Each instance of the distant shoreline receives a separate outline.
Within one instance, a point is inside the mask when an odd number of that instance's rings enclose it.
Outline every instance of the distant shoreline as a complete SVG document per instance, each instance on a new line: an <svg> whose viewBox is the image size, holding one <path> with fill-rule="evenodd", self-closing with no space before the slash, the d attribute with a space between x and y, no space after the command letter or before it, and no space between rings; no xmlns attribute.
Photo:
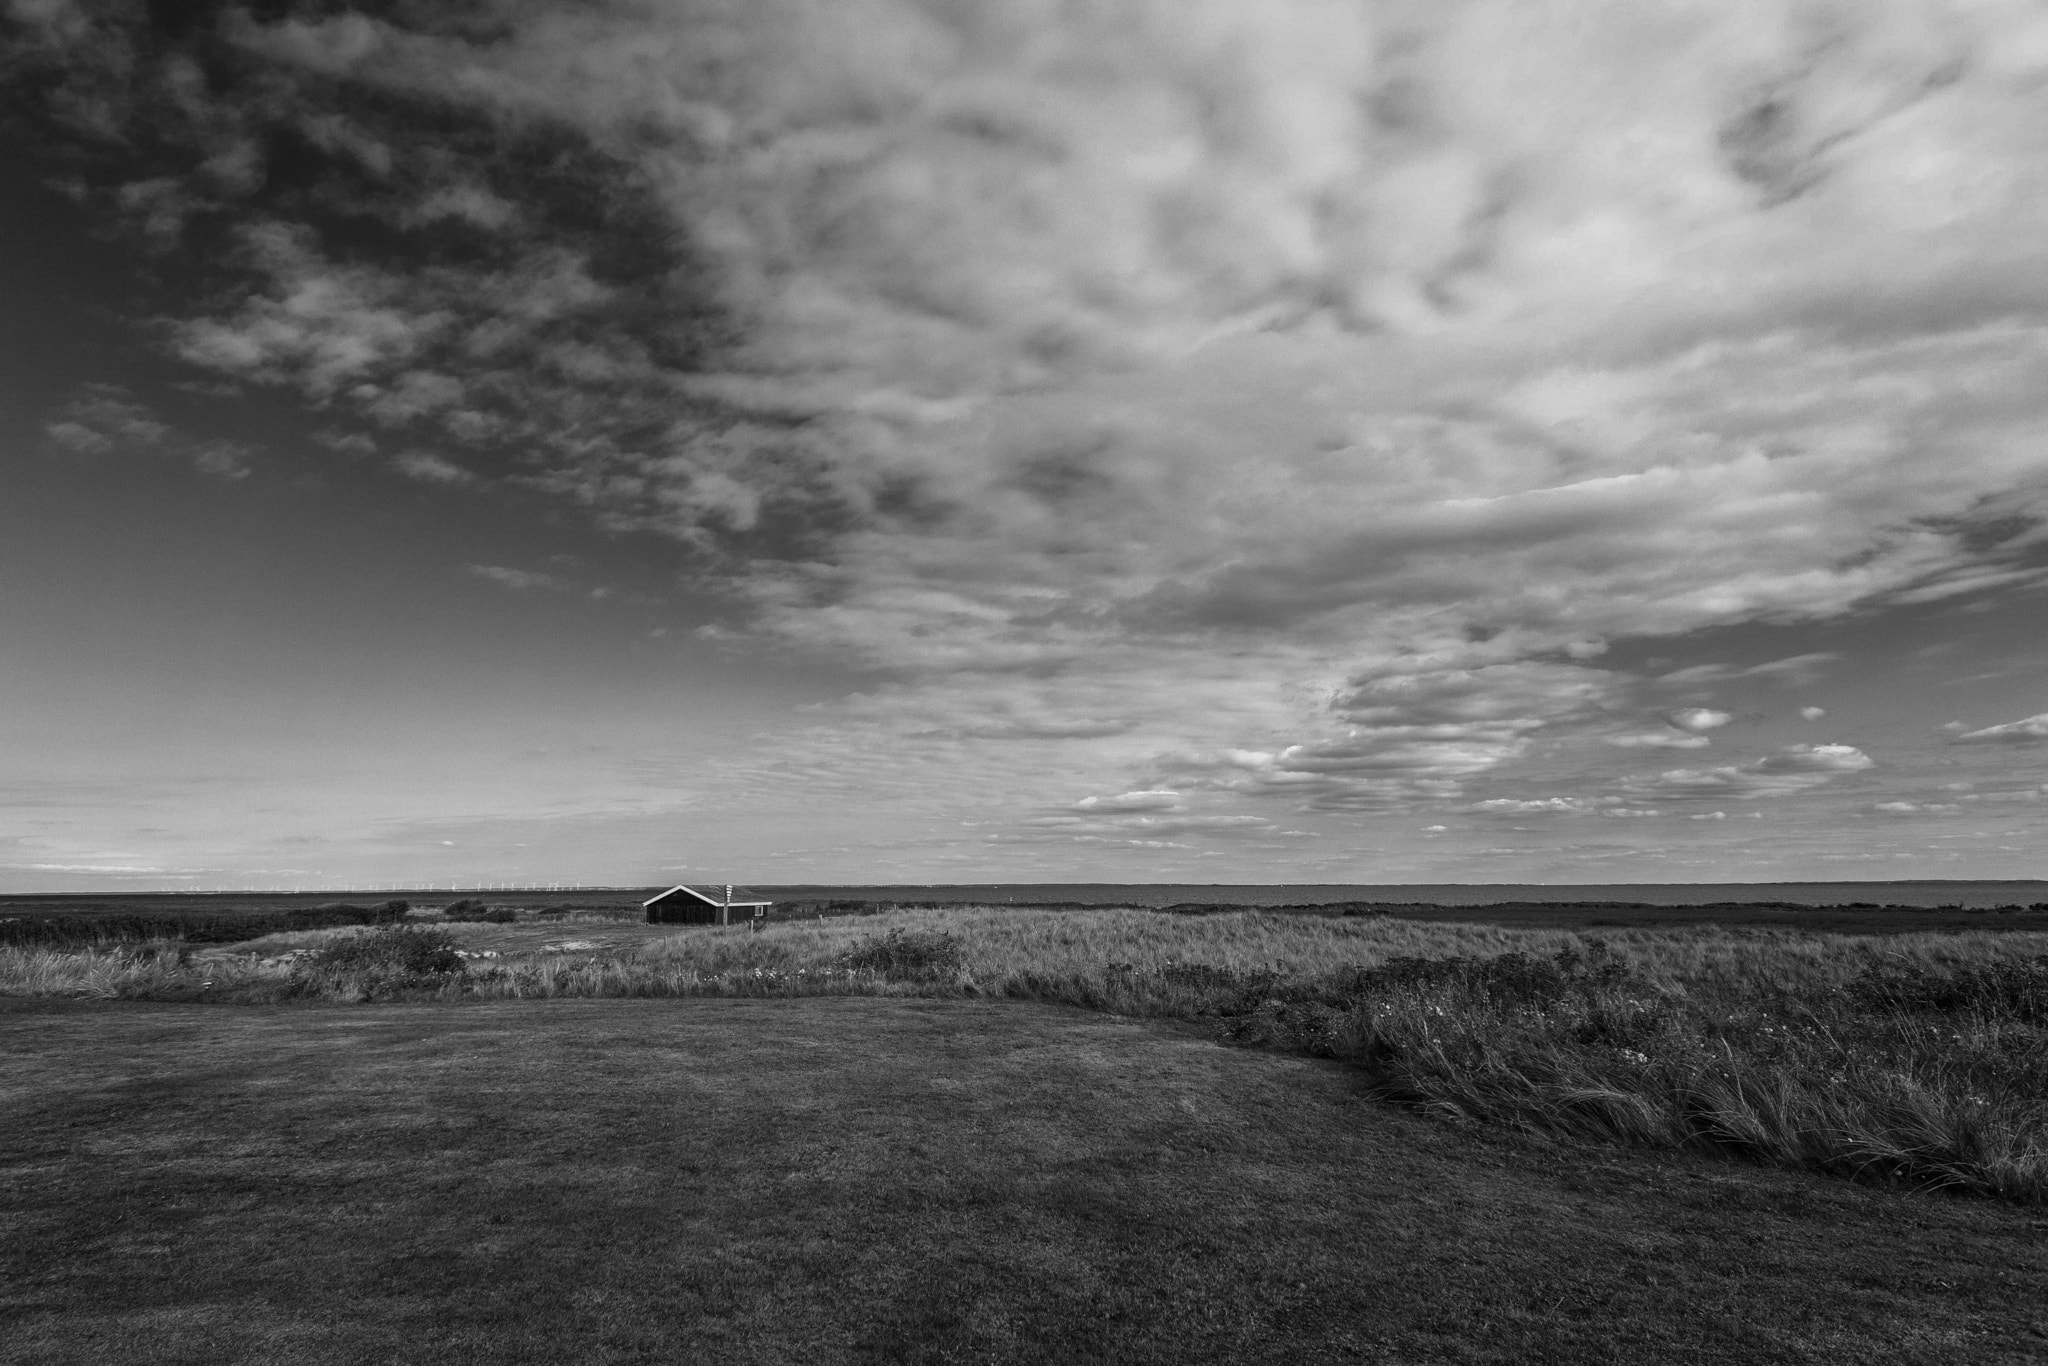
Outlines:
<svg viewBox="0 0 2048 1366"><path fill-rule="evenodd" d="M1858 881L1538 884L1528 883L1124 883L1086 882L795 884L750 882L751 889L778 902L830 901L1159 906L1182 904L1293 906L1363 902L1468 907L1521 903L1625 903L1666 907L1768 903L1823 907L1869 905L1984 908L2048 902L2048 879L1900 879ZM664 888L466 884L455 887L200 891L180 890L63 891L0 894L0 907L86 902L123 904L159 900L310 904L402 898L427 904L468 894L515 905L538 906L569 898L606 897L638 901Z"/></svg>

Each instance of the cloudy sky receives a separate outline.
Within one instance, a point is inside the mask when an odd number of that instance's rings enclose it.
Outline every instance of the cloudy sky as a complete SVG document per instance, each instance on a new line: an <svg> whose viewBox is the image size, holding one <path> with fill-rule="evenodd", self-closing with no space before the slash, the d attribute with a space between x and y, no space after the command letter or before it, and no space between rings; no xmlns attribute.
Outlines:
<svg viewBox="0 0 2048 1366"><path fill-rule="evenodd" d="M396 0L383 3L0 0L0 573L0 888L662 880L1668 881L2041 876L2048 735L2048 10L2031 0Z"/></svg>

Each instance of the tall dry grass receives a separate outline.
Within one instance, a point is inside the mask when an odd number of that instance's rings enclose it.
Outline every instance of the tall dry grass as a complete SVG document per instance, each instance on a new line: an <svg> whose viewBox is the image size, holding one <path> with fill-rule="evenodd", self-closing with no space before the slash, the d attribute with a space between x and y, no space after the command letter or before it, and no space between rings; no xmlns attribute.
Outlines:
<svg viewBox="0 0 2048 1366"><path fill-rule="evenodd" d="M283 979L285 970L247 960L196 962L187 946L175 941L74 949L0 948L0 995L62 996L86 999L141 999L174 1000L198 999L217 988L224 994L267 979Z"/></svg>

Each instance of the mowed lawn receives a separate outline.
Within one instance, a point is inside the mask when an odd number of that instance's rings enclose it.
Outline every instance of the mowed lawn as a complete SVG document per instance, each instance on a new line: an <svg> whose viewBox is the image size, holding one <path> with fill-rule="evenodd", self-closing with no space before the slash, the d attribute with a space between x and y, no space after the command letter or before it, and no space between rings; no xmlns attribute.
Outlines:
<svg viewBox="0 0 2048 1366"><path fill-rule="evenodd" d="M1030 1003L854 998L591 1000L418 1006L263 1008L0 1001L0 1359L9 1362L721 1362L2012 1362L2048 1360L2048 1213L2008 1204L1883 1190L1689 1157L1546 1145L1403 1113L1361 1096L1344 1066L1223 1046L1198 1030Z"/></svg>

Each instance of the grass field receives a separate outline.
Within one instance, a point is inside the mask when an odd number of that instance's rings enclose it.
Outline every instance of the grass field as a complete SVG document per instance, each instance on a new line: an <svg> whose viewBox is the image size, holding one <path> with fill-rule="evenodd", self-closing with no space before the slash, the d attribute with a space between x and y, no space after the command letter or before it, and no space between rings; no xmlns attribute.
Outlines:
<svg viewBox="0 0 2048 1366"><path fill-rule="evenodd" d="M2026 932L1861 937L1712 929L1622 931L1604 936L1374 917L1317 917L1248 911L1187 917L1147 911L957 908L779 923L762 930L657 927L594 915L560 921L297 932L199 951L169 943L86 951L0 949L0 993L226 1004L710 997L920 996L1040 1000L1127 1016L1199 1022L1221 1036L1353 1064L1382 1098L1428 1113L1594 1143L1708 1151L1876 1183L1953 1189L2048 1205L2048 936Z"/></svg>
<svg viewBox="0 0 2048 1366"><path fill-rule="evenodd" d="M2048 1352L2048 935L2026 931L1855 936L1709 927L1579 932L1379 916L958 907L786 920L761 930L652 926L599 905L543 919L296 931L230 944L0 950L0 1361L750 1361L2021 1362Z"/></svg>
<svg viewBox="0 0 2048 1366"><path fill-rule="evenodd" d="M1406 1114L1361 1096L1358 1072L1339 1064L1222 1046L1194 1027L1029 1002L843 997L221 1007L1 1000L0 1360L11 1362L996 1362L2007 1363L2048 1355L2048 1218L2007 1202L1932 1197L1678 1155L1566 1146Z"/></svg>

